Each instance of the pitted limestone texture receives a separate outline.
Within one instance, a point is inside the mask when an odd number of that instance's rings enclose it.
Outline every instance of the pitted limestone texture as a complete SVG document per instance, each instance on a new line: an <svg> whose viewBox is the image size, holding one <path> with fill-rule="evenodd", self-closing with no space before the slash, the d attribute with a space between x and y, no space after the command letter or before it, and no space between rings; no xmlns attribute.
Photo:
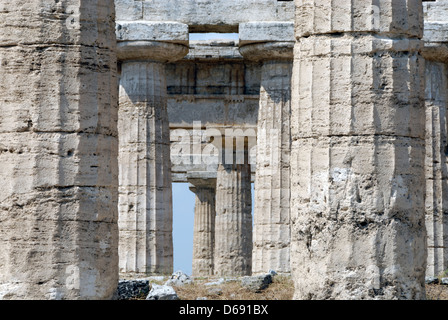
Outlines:
<svg viewBox="0 0 448 320"><path fill-rule="evenodd" d="M0 176L5 183L1 184L0 215L0 298L5 299L111 299L118 281L117 266L118 257L117 200L117 162L118 144L116 123L117 117L117 82L114 8L112 0L76 1L6 1L0 3L0 104L2 108L0 119L1 163Z"/></svg>
<svg viewBox="0 0 448 320"><path fill-rule="evenodd" d="M378 28L367 23L375 19L375 10L366 10L366 2L327 2L315 7L313 1L296 0L298 9L292 85L291 148L291 219L291 266L296 288L295 299L421 299L425 297L424 282L426 263L426 232L424 226L424 156L425 152L424 77L424 59L419 54L423 43L418 39L423 33L422 8L418 2L398 1L387 2L380 7Z"/></svg>

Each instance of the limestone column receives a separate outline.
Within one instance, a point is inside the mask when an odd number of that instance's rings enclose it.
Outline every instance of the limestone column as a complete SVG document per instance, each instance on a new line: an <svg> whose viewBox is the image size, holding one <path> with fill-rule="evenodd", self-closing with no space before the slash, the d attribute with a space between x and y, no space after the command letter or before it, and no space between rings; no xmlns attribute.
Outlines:
<svg viewBox="0 0 448 320"><path fill-rule="evenodd" d="M428 256L426 276L437 277L444 274L448 267L448 161L447 157L448 151L447 113L448 99L447 95L448 87L448 40L447 36L448 24L448 4L440 1L424 3L425 17L425 30L424 34L425 48L423 52L426 60L426 168L426 225L428 236Z"/></svg>
<svg viewBox="0 0 448 320"><path fill-rule="evenodd" d="M73 1L3 0L0 5L0 136L0 293L0 299L110 299L116 290L118 281L117 174L117 91L115 42L114 0Z"/></svg>
<svg viewBox="0 0 448 320"><path fill-rule="evenodd" d="M214 271L215 275L222 276L242 276L251 274L252 262L252 236L251 171L246 151L246 155L244 163L237 163L235 156L233 161L227 162L223 160L218 165L216 184L216 207L215 230ZM222 154L224 159L226 151L224 147ZM234 152L231 147L227 152Z"/></svg>
<svg viewBox="0 0 448 320"><path fill-rule="evenodd" d="M291 80L294 40L294 23L285 23L259 22L257 23L248 23L240 25L240 51L245 59L262 62L260 99L258 115L257 132L257 163L255 179L254 214L254 236L252 260L252 274L265 273L271 269L279 273L290 273L290 185L290 144ZM279 34L275 34L275 30L279 30Z"/></svg>
<svg viewBox="0 0 448 320"><path fill-rule="evenodd" d="M375 1L310 1L296 0L296 41L292 82L291 215L292 222L291 263L296 299L425 299L426 238L424 198L425 190L424 160L425 148L424 71L424 59L420 56L423 18L421 1L382 1L378 7Z"/></svg>
<svg viewBox="0 0 448 320"><path fill-rule="evenodd" d="M167 103L165 63L180 59L187 54L188 31L187 26L175 23L131 23L119 22L117 27L119 60L122 60L119 97L119 117L118 121L119 139L119 264L120 272L127 274L164 274L172 272L173 264L172 211L172 196L169 124L167 112ZM159 35L161 41L147 40L155 34ZM173 42L164 42L168 39Z"/></svg>
<svg viewBox="0 0 448 320"><path fill-rule="evenodd" d="M192 273L193 276L208 276L213 275L214 265L215 222L215 217L216 213L215 208L215 197L216 179L190 179L190 190L195 193L194 231L193 238L193 250Z"/></svg>

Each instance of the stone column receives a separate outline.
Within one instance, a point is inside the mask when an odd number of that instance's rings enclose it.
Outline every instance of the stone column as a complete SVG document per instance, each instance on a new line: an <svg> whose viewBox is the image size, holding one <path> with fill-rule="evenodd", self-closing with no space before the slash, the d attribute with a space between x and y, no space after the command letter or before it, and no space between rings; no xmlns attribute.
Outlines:
<svg viewBox="0 0 448 320"><path fill-rule="evenodd" d="M119 117L118 122L119 140L119 242L120 272L128 274L164 274L172 272L173 264L172 216L172 195L169 124L167 112L167 103L165 63L180 59L187 54L188 30L187 26L175 23L147 23L119 22L117 27L119 59L122 61L119 97ZM147 40L156 33L161 41Z"/></svg>
<svg viewBox="0 0 448 320"><path fill-rule="evenodd" d="M2 0L0 6L0 175L2 182L0 186L0 299L111 299L116 289L118 281L117 176L117 91L115 42L114 0L73 1Z"/></svg>
<svg viewBox="0 0 448 320"><path fill-rule="evenodd" d="M440 1L424 3L425 17L425 28L424 39L425 43L424 56L426 60L426 179L426 225L428 236L428 256L426 276L437 277L444 274L448 267L448 164L448 150L447 113L448 99L447 95L448 87L448 40L447 36L448 24L448 4Z"/></svg>
<svg viewBox="0 0 448 320"><path fill-rule="evenodd" d="M258 115L257 132L257 161L255 181L254 214L254 237L252 261L252 274L265 273L271 269L279 273L290 273L290 267L290 160L290 144L291 80L294 40L294 24L290 23L256 22L258 23L247 23L240 25L240 51L245 59L262 62L260 99Z"/></svg>
<svg viewBox="0 0 448 320"><path fill-rule="evenodd" d="M194 223L193 250L192 273L193 276L208 276L213 275L214 265L215 222L215 217L216 213L215 208L215 197L216 179L209 179L205 180L195 179L190 179L190 190L196 194L195 202Z"/></svg>
<svg viewBox="0 0 448 320"><path fill-rule="evenodd" d="M292 222L291 263L296 299L421 299L425 297L426 240L424 199L425 189L424 161L425 145L424 74L424 60L420 55L423 18L421 1L381 1L380 8L366 1L309 1L297 0L296 41L292 82L291 215Z"/></svg>
<svg viewBox="0 0 448 320"><path fill-rule="evenodd" d="M234 156L233 163L222 161L218 166L216 188L216 208L215 233L214 274L220 276L243 276L251 274L252 262L252 236L251 171L246 151L246 155L244 163L237 163ZM225 148L222 153L224 159L225 157ZM227 152L234 152L231 147Z"/></svg>

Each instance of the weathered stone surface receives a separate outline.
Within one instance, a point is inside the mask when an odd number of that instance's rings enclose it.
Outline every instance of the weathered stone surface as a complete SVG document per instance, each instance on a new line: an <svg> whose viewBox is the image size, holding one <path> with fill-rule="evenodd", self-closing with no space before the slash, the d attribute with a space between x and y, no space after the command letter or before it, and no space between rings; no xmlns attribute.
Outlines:
<svg viewBox="0 0 448 320"><path fill-rule="evenodd" d="M222 295L223 291L221 288L208 288L207 291L208 294L211 295L218 295L216 296Z"/></svg>
<svg viewBox="0 0 448 320"><path fill-rule="evenodd" d="M258 292L267 288L272 282L272 277L269 273L264 275L250 276L246 276L241 279L241 285L245 288L249 289L249 290L254 292Z"/></svg>
<svg viewBox="0 0 448 320"><path fill-rule="evenodd" d="M238 47L238 41L234 40L224 39L213 39L209 40L204 40L190 41L189 43L190 45L189 52L185 58L187 60L194 60L197 62L212 61L216 62L217 61L242 60L243 58L239 52ZM226 85L232 85L230 82Z"/></svg>
<svg viewBox="0 0 448 320"><path fill-rule="evenodd" d="M239 45L242 46L253 43L282 42L294 42L294 22L292 21L279 22L273 21L264 21L262 22L255 22L241 23L239 26ZM250 57L246 57L247 59L251 59Z"/></svg>
<svg viewBox="0 0 448 320"><path fill-rule="evenodd" d="M421 8L417 2L399 1L387 2L381 7L379 28L383 37L376 37L377 30L360 22L371 21L374 17L363 17L364 8L351 7L366 2L326 2L317 7L308 2L296 0L300 14L297 18L295 57L292 85L293 89L291 127L292 136L291 167L291 216L292 222L291 267L296 289L295 299L421 299L425 297L424 284L426 261L426 232L424 226L424 93L424 62L419 53L422 44L416 38L422 34ZM366 31L363 35L349 31ZM399 40L396 35L411 38ZM339 36L340 31L348 32Z"/></svg>
<svg viewBox="0 0 448 320"><path fill-rule="evenodd" d="M167 1L115 0L119 16L115 22L113 0L76 1L2 0L0 6L0 177L4 182L0 189L0 299L116 299L118 246L121 272L132 273L172 272L171 176L182 182L194 179L218 179L216 248L213 244L213 192L196 191L199 198L197 209L194 270L210 274L217 260L217 274L236 275L253 273L263 273L271 267L283 274L289 267L289 206L292 211L292 271L297 290L296 299L422 299L427 249L426 282L445 276L448 244L446 233L447 145L446 118L448 62L447 1L367 1L185 0ZM195 139L194 121L216 133L200 137L200 147L187 156L197 160L197 153L215 145L226 129L253 129L257 134L258 166L209 163L170 164L169 118L173 130L181 129ZM239 41L217 40L194 42L189 53L181 63L177 63L189 50L188 32L239 32ZM253 259L250 220L250 182L256 175ZM289 62L295 55L291 122L288 118ZM121 79L120 114L117 118L116 54L120 61ZM120 246L117 229L117 177L120 175ZM146 280L126 283L128 293L148 284ZM219 152L199 157L204 162L219 157ZM117 164L118 132L120 136L120 168ZM271 165L274 154L281 153L277 165ZM292 133L292 153L288 148L290 126ZM424 75L426 79L426 93L422 93ZM167 288L169 299L177 296ZM419 53L427 60L425 69Z"/></svg>
<svg viewBox="0 0 448 320"><path fill-rule="evenodd" d="M296 0L296 36L301 37L316 34L327 34L345 32L359 32L380 33L383 35L403 35L411 37L421 37L423 32L423 10L421 1L409 1L405 0L393 1L385 1L377 4L375 1L339 1L335 2L318 0Z"/></svg>
<svg viewBox="0 0 448 320"><path fill-rule="evenodd" d="M159 62L145 62L124 62L122 68L122 74L120 82L120 105L118 126L120 134L119 175L119 188L120 272L157 273L171 273L173 262L171 173L169 142L169 131L166 107L166 85L164 64Z"/></svg>
<svg viewBox="0 0 448 320"><path fill-rule="evenodd" d="M171 62L180 59L186 55L188 51L188 47L181 44L158 41L151 41L144 40L140 41L126 41L118 42L117 47L117 55L119 60L142 60L164 62Z"/></svg>
<svg viewBox="0 0 448 320"><path fill-rule="evenodd" d="M252 201L251 197L250 166L245 159L244 163L239 164L235 163L231 164L223 162L218 167L216 190L215 242L214 265L214 274L220 276L241 276L250 274L252 265L252 222L251 205Z"/></svg>
<svg viewBox="0 0 448 320"><path fill-rule="evenodd" d="M188 26L184 24L175 22L159 22L137 21L128 22L126 21L118 21L116 26L117 46L117 54L119 60L142 60L164 62L170 62L178 60L184 57L188 52L188 45L189 39L188 30Z"/></svg>
<svg viewBox="0 0 448 320"><path fill-rule="evenodd" d="M260 64L254 61L244 60L238 50L238 45L232 40L209 40L192 42L189 53L182 61L167 64L168 110L168 116L170 121L172 145L171 149L172 169L173 182L188 182L188 178L193 171L201 179L216 179L219 150L210 141L216 141L224 137L226 129L235 131L242 130L256 140L257 114L259 101L260 81ZM202 153L199 158L196 148L196 144L201 144ZM252 168L252 181L255 175L255 164ZM255 163L255 150L253 150L253 163Z"/></svg>
<svg viewBox="0 0 448 320"><path fill-rule="evenodd" d="M216 179L204 180L192 179L191 182L190 190L195 193L195 208L194 219L193 242L193 250L192 273L193 276L204 276L213 275L214 265L215 226L215 218L216 214L215 205L215 195Z"/></svg>
<svg viewBox="0 0 448 320"><path fill-rule="evenodd" d="M447 200L448 185L447 146L448 133L447 128L447 112L448 98L447 94L448 82L448 58L448 52L447 48L448 40L448 15L444 19L437 14L448 9L447 3L438 1L430 4L425 2L425 41L424 56L426 60L426 88L425 92L426 108L426 156L425 160L426 176L426 198L425 202L426 212L426 227L428 235L428 256L426 276L439 277L448 267L448 205ZM440 33L436 36L433 31L434 22L437 26L439 31L443 31L443 37Z"/></svg>
<svg viewBox="0 0 448 320"><path fill-rule="evenodd" d="M165 285L168 286L182 286L186 284L190 284L193 282L191 278L188 275L181 271L176 271L178 272L173 273L170 278L166 281Z"/></svg>
<svg viewBox="0 0 448 320"><path fill-rule="evenodd" d="M116 63L113 1L97 0L87 2L71 1L56 2L4 0L0 5L0 102L1 109L0 122L0 176L3 182L0 189L0 299L112 299L118 283L117 254L118 231L117 226L117 96Z"/></svg>
<svg viewBox="0 0 448 320"><path fill-rule="evenodd" d="M435 277L430 276L426 276L425 279L425 283L428 284L437 284L439 283L439 279Z"/></svg>
<svg viewBox="0 0 448 320"><path fill-rule="evenodd" d="M291 136L290 132L291 96L291 83L293 48L293 42L270 42L257 44L247 44L239 49L247 59L262 60L260 99L257 126L257 161L255 183L254 224L254 238L252 260L252 273L259 274L269 269L275 269L282 273L290 273L290 213L290 152ZM269 33L268 27L264 26L258 33ZM280 50L272 50L272 44ZM260 39L269 37L259 36ZM250 27L256 30L257 26Z"/></svg>
<svg viewBox="0 0 448 320"><path fill-rule="evenodd" d="M172 273L173 261L171 161L170 156L170 140L167 107L166 62L180 59L187 54L188 28L183 24L172 22L163 23L141 22L120 22L117 26L118 48L118 58L123 60L120 81L120 103L118 126L120 135L119 156L119 187L120 273Z"/></svg>
<svg viewBox="0 0 448 320"><path fill-rule="evenodd" d="M152 284L152 287L149 293L146 298L146 300L179 300L179 298L173 287L165 285L162 285Z"/></svg>
<svg viewBox="0 0 448 320"><path fill-rule="evenodd" d="M238 32L238 25L245 22L256 21L293 21L294 17L294 3L290 1L264 0L203 0L199 1L183 0L177 0L168 2L160 0L145 1L133 0L115 0L118 14L117 19L131 21L135 20L158 21L176 21L188 24L190 28L190 32Z"/></svg>
<svg viewBox="0 0 448 320"><path fill-rule="evenodd" d="M116 31L117 41L155 41L181 44L188 46L189 42L188 25L176 22L135 21L116 21Z"/></svg>

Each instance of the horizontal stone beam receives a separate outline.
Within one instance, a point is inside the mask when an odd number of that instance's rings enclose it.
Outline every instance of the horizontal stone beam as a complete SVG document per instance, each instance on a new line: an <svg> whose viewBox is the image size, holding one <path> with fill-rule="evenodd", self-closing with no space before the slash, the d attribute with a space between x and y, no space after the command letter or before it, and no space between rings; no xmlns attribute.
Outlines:
<svg viewBox="0 0 448 320"><path fill-rule="evenodd" d="M115 0L117 20L134 21L138 20L155 21L178 21L189 25L190 32L238 32L238 27L240 23L255 21L294 21L294 1L262 0L203 0L199 1L183 0L170 0L172 1L160 0L143 1L133 0Z"/></svg>
<svg viewBox="0 0 448 320"><path fill-rule="evenodd" d="M423 8L425 16L425 21L446 21L446 17L448 16L448 3L444 0L438 0L434 1L423 1Z"/></svg>
<svg viewBox="0 0 448 320"><path fill-rule="evenodd" d="M174 43L188 45L189 43L189 36L188 25L176 22L164 22L142 21L116 21L116 34L118 42L125 41L156 41Z"/></svg>
<svg viewBox="0 0 448 320"><path fill-rule="evenodd" d="M423 40L426 42L448 42L448 23L446 22L425 22L424 27L424 35Z"/></svg>
<svg viewBox="0 0 448 320"><path fill-rule="evenodd" d="M294 22L281 22L269 21L267 22L252 22L244 23L240 24L239 29L239 45L243 46L248 44L264 42L295 42L294 31Z"/></svg>

